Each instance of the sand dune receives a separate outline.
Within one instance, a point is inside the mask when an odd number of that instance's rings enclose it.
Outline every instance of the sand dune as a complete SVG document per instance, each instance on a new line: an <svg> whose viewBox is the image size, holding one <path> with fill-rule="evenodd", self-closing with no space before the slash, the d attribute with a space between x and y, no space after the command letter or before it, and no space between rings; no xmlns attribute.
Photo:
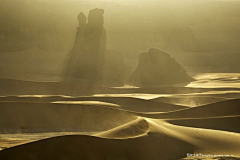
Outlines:
<svg viewBox="0 0 240 160"><path fill-rule="evenodd" d="M112 129L95 135L95 136L104 138L117 139L124 139L138 137L142 136L147 134L149 130L149 128L148 124L146 120L142 118L140 118L138 119L133 121L115 128Z"/></svg>
<svg viewBox="0 0 240 160"><path fill-rule="evenodd" d="M199 74L193 77L197 79L197 81L193 82L188 85L188 87L193 87L202 88L200 87L207 88L239 88L240 86L240 74L238 73L206 73L202 74Z"/></svg>
<svg viewBox="0 0 240 160"><path fill-rule="evenodd" d="M191 151L192 146L182 141L170 136L151 133L147 136L137 137L139 138L117 140L85 136L72 136L56 137L35 142L19 146L4 150L0 152L0 158L19 159L19 160L24 159L24 160L33 159L60 159L97 159L101 160L108 159L124 159L128 160L132 159L147 160L145 159L153 160L157 157L161 157L161 159L177 159L185 156L186 152ZM180 150L178 147L176 147L180 145L183 147ZM179 152L176 154L172 154L172 151ZM65 146L68 146L66 150ZM174 143L175 145L170 145Z"/></svg>
<svg viewBox="0 0 240 160"><path fill-rule="evenodd" d="M189 145L183 142L170 137L165 136L160 141L160 138L154 135L150 136L132 139L120 140L104 139L95 137L83 136L71 136L57 137L27 144L25 145L14 147L10 149L6 149L0 152L0 159L13 160L23 160L42 159L49 160L56 159L60 160L69 159L73 160L84 159L96 159L101 160L124 159L129 160L133 159L146 160L146 159L153 160L160 156L162 160L169 159L177 159L185 156L186 152L191 150ZM169 145L169 143L173 143L177 145L181 145L183 147L178 154L172 154L172 151L179 151L178 147L174 145ZM166 146L168 146L166 151Z"/></svg>
<svg viewBox="0 0 240 160"><path fill-rule="evenodd" d="M233 134L229 132L225 132L209 130L189 128L172 125L161 120L147 119L139 119L106 132L95 135L100 137L102 136L107 138L102 138L87 136L81 136L77 135L56 137L38 141L6 149L0 152L0 158L3 159L19 160L44 159L60 159L58 160L67 159L100 159L98 160L107 159L124 159L128 160L133 159L148 160L167 159L178 159L186 157L187 153L192 153L196 152L207 153L210 151L214 154L232 154L239 157L240 135L238 134ZM131 137L133 132L139 133L139 128L135 126L145 126L147 122L149 130L142 135L135 138L117 140L116 138L121 138Z"/></svg>
<svg viewBox="0 0 240 160"><path fill-rule="evenodd" d="M205 118L193 119L175 120L168 120L169 123L176 125L191 127L200 128L210 129L228 131L233 132L240 133L240 129L239 127L240 121L240 117L239 115L237 116L228 117L212 118Z"/></svg>
<svg viewBox="0 0 240 160"><path fill-rule="evenodd" d="M78 83L58 82L32 82L9 80L0 80L1 94L3 95L0 99L0 148L3 149L0 153L0 159L13 160L50 160L54 159L63 160L77 160L81 159L88 160L160 160L197 159L206 159L206 157L190 157L186 158L188 153L198 153L216 155L221 157L208 157L208 159L217 159L226 160L221 155L230 155L236 157L240 157L240 131L239 127L240 119L240 102L238 89L234 88L203 89L195 88L176 88L172 87L160 88L108 88L92 86L88 90L88 86L79 86ZM17 139L6 138L5 133L35 133L38 138L32 139L26 134L24 138L15 138ZM152 94L152 97L160 97L152 99L136 98L136 94ZM89 134L82 135L82 131ZM41 132L44 136L38 136ZM4 86L9 84L11 87ZM56 132L51 134L48 132Z"/></svg>
<svg viewBox="0 0 240 160"><path fill-rule="evenodd" d="M187 107L176 105L169 104L160 102L154 102L136 98L126 97L80 97L78 98L70 98L71 100L82 101L92 100L93 101L99 101L117 104L117 105L121 106L122 109L127 110L139 112L164 112L177 110L182 109L188 108Z"/></svg>
<svg viewBox="0 0 240 160"><path fill-rule="evenodd" d="M111 108L116 108L121 109L121 107L119 105L111 103L104 102L98 101L55 101L57 102L52 102L50 103L57 104L72 104L79 105L77 104L83 105L98 106L103 107L101 106Z"/></svg>
<svg viewBox="0 0 240 160"><path fill-rule="evenodd" d="M240 137L240 134L230 132L226 132L213 130L201 129L186 127L173 125L160 120L149 119L147 120L150 126L150 129L152 132L156 132L168 135L184 141L195 146L194 148L194 152L199 153L207 153L224 155L231 154L237 156L239 156Z"/></svg>
<svg viewBox="0 0 240 160"><path fill-rule="evenodd" d="M168 112L164 113L148 114L141 114L141 116L152 118L167 119L177 119L196 118L205 118L216 117L229 116L240 115L240 101L239 99L235 99L233 100L229 100L201 106L187 109L183 109L181 110Z"/></svg>
<svg viewBox="0 0 240 160"><path fill-rule="evenodd" d="M93 97L88 96L82 97L64 97L60 96L36 97L22 97L10 96L8 97L0 97L0 101L13 101L18 102L16 101L22 102L20 101L40 102L47 102L66 101L76 102L93 101L104 102L119 105L122 109L127 110L139 112L164 112L178 110L188 108L183 106L170 104L159 102L149 101L142 99L135 98L129 97Z"/></svg>
<svg viewBox="0 0 240 160"><path fill-rule="evenodd" d="M183 106L178 105L174 105L160 102L146 101L148 100L134 98L128 97L85 97L83 98L79 98L79 100L88 100L88 99L101 101L105 102L114 103L119 105L124 109L139 112L164 112L176 110L188 108Z"/></svg>
<svg viewBox="0 0 240 160"><path fill-rule="evenodd" d="M194 107L204 105L213 103L226 100L231 98L220 97L208 96L204 96L184 95L175 95L173 96L165 97L161 97L153 99L152 100L152 101L168 103L178 105L186 106L190 107Z"/></svg>
<svg viewBox="0 0 240 160"><path fill-rule="evenodd" d="M231 90L229 91L222 91L218 92L214 91L210 91L208 92L202 93L202 95L206 95L216 97L232 98L234 99L234 98L236 99L240 99L240 92L238 91Z"/></svg>
<svg viewBox="0 0 240 160"><path fill-rule="evenodd" d="M115 109L111 106L95 104L88 105L90 104L62 104L40 103L18 102L1 102L0 105L0 129L2 133L30 132L58 131L104 131L128 122L137 118L138 117L130 113Z"/></svg>
<svg viewBox="0 0 240 160"><path fill-rule="evenodd" d="M170 111L179 109L181 106L170 105L163 103L149 103L149 101L137 99L129 98L92 97L86 97L76 98L76 100L82 100L84 101L58 101L50 103L45 102L41 102L44 98L39 98L33 97L34 100L39 99L39 102L4 101L0 102L0 110L3 114L0 118L1 127L0 129L1 133L35 132L54 131L100 131L107 130L125 123L137 118L137 115L147 113L151 111L154 113L160 113L158 111ZM111 103L101 102L102 101L115 102L121 102L120 105ZM22 97L10 97L11 101L12 100L22 99ZM46 100L55 100L60 97L50 97ZM75 100L74 98L64 98L70 100ZM24 98L24 100L29 99L33 99L30 97ZM102 100L100 101L86 101L88 100L93 100ZM101 125L97 124L101 121ZM130 106L132 102L134 105ZM141 113L137 111L143 111Z"/></svg>

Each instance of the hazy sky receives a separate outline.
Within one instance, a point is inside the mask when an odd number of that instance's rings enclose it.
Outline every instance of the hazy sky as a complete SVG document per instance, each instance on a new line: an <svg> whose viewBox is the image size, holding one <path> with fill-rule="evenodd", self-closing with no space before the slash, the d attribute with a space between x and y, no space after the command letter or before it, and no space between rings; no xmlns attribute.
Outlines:
<svg viewBox="0 0 240 160"><path fill-rule="evenodd" d="M109 48L126 54L139 53L153 47L163 49L179 49L189 50L189 48L198 48L199 51L227 51L231 50L235 51L239 51L240 38L237 34L240 30L239 26L240 22L240 0L236 1L239 3L224 3L227 2L232 2L236 0L210 0L20 0L0 0L0 28L5 31L0 34L0 51L5 45L5 50L18 47L12 47L11 44L21 44L18 46L25 46L21 43L29 44L31 48L31 42L41 43L44 46L50 45L45 39L56 42L60 41L59 46L63 46L67 50L71 49L74 42L78 22L76 18L80 11L87 15L90 9L97 8L101 8L105 9L104 20L105 18L105 26L108 36L108 44ZM37 40L32 41L29 37L33 37ZM5 36L9 36L7 42ZM36 3L39 1L47 3ZM111 1L109 3L102 1Z"/></svg>

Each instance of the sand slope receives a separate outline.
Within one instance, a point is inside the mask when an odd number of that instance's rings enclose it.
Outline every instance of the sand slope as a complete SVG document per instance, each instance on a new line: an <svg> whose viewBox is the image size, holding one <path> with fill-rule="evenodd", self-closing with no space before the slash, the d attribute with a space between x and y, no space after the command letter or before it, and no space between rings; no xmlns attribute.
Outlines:
<svg viewBox="0 0 240 160"><path fill-rule="evenodd" d="M240 126L239 128L240 121L240 117L238 114L238 116L213 118L206 118L192 119L174 120L168 120L169 123L182 126L186 126L190 127L201 128L211 129L227 131L233 132L240 133Z"/></svg>
<svg viewBox="0 0 240 160"><path fill-rule="evenodd" d="M161 159L176 159L180 157L184 157L186 152L191 150L192 146L182 141L166 135L150 134L150 135L131 139L125 139L121 140L100 138L95 137L83 136L71 136L57 137L43 140L19 146L4 150L0 152L0 158L9 159L29 160L32 159L60 159L58 160L67 159L97 159L101 160L108 159L124 159L128 160L133 159L138 159L143 160L147 159L152 160L157 158L155 157L161 157ZM179 151L178 145L184 146L178 154L171 154L172 151ZM170 145L174 143L175 145Z"/></svg>
<svg viewBox="0 0 240 160"><path fill-rule="evenodd" d="M147 121L143 118L139 118L136 120L132 121L128 123L112 129L95 135L95 136L104 138L115 139L125 139L139 137L147 134L149 130L149 127Z"/></svg>
<svg viewBox="0 0 240 160"><path fill-rule="evenodd" d="M163 113L149 114L141 114L141 116L149 117L150 118L169 119L176 119L195 118L205 118L214 117L229 116L240 115L240 101L239 99L235 99L233 100L229 100L201 106L192 108L185 109Z"/></svg>
<svg viewBox="0 0 240 160"><path fill-rule="evenodd" d="M115 104L119 105L122 109L131 111L142 112L164 112L178 110L188 108L188 107L177 105L159 102L150 101L142 99L129 97L100 97L88 96L76 97L52 96L40 97L42 96L36 97L38 96L31 97L25 96L27 97L8 96L6 97L0 97L0 101L5 101L12 102L10 101L21 102L27 102L25 101L32 102L47 102L68 101L74 102L95 101L104 102L108 103Z"/></svg>
<svg viewBox="0 0 240 160"><path fill-rule="evenodd" d="M52 159L62 160L148 160L206 159L206 157L190 157L186 158L187 154L199 153L217 155L231 155L235 157L240 157L240 131L239 127L240 119L240 105L239 92L237 88L203 89L196 88L194 89L189 88L181 90L183 88L146 88L134 89L104 88L92 87L89 91L87 86L78 86L78 84L57 82L42 82L42 83L14 81L10 83L9 82L0 80L3 90L0 90L0 94L6 93L0 99L0 146L3 150L0 153L0 160L54 160ZM43 139L39 138L32 142L28 139L23 140L17 139L13 140L7 139L4 133L22 133L22 132L39 134L41 132L56 132L60 135L53 134L52 138ZM168 93L167 98L145 99L137 98L133 95L125 95L125 93L149 94L154 92L153 97L159 97L164 94ZM3 142L12 143L8 149L1 146ZM194 103L198 106L189 106L175 105L184 102L179 104L187 104ZM224 160L228 158L214 157L207 158L212 159ZM13 93L13 89L16 89L15 96L8 95L7 93ZM82 132L93 133L86 135L82 135L78 132ZM178 93L185 93L190 92L184 96ZM27 97L19 93L26 93ZM10 87L3 86L14 84ZM116 94L111 96L111 92ZM62 130L65 134L60 134ZM27 90L23 90L25 86ZM42 92L42 96L38 94Z"/></svg>
<svg viewBox="0 0 240 160"><path fill-rule="evenodd" d="M184 95L185 96L181 95L183 96L178 96L162 97L156 98L151 100L154 101L159 102L163 102L173 104L186 106L190 107L194 107L204 105L218 102L227 100L230 98L223 97L205 96Z"/></svg>
<svg viewBox="0 0 240 160"><path fill-rule="evenodd" d="M116 128L108 132L96 135L94 135L99 137L81 136L77 135L57 137L47 139L22 145L1 151L0 156L1 159L21 160L46 159L57 159L61 160L66 159L97 159L101 160L108 159L122 159L127 160L134 159L147 160L145 159L153 160L157 160L160 156L162 160L169 159L177 159L184 158L187 153L200 152L202 153L211 152L215 154L235 154L235 156L239 156L240 134L232 134L229 132L225 132L209 130L202 130L172 125L161 120L147 119L131 123L126 124L121 128ZM136 125L142 126L141 122L147 121L148 131L144 135L128 139L114 139L122 135L125 137L132 134L129 129L133 131L138 129ZM107 138L101 138L105 137L111 135Z"/></svg>
<svg viewBox="0 0 240 160"><path fill-rule="evenodd" d="M123 111L118 109L114 109L114 107L105 105L100 105L95 103L87 104L65 104L41 103L19 102L0 102L0 130L2 133L31 132L57 131L104 131L128 122L137 118L138 117L128 112Z"/></svg>

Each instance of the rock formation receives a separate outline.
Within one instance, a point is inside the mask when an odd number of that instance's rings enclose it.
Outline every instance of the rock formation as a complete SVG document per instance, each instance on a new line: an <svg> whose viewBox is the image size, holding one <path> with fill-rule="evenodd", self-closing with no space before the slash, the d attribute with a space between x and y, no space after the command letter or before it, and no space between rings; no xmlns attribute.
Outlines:
<svg viewBox="0 0 240 160"><path fill-rule="evenodd" d="M90 83L98 83L95 81L100 81L102 79L99 76L101 76L102 67L101 65L104 60L106 49L106 32L103 26L103 18L104 10L100 9L94 9L89 12L88 21L87 24L87 19L82 12L78 15L79 25L77 34L73 49L71 51L68 56L69 62L68 60L67 67L64 74L67 76L74 77L85 80Z"/></svg>
<svg viewBox="0 0 240 160"><path fill-rule="evenodd" d="M100 9L94 9L89 12L88 20L88 24L87 19L83 13L78 14L79 25L74 46L68 56L68 61L64 71L64 74L69 77L73 77L85 80L86 83L94 84L107 85L119 86L123 85L124 81L124 70L123 72L124 66L123 57L115 52L107 52L106 45L107 47L107 39L106 32L103 26L104 24L104 17L103 19L104 10Z"/></svg>
<svg viewBox="0 0 240 160"><path fill-rule="evenodd" d="M140 54L139 59L139 63L137 68L130 77L129 84L141 87L154 86L172 85L173 84L188 83L194 79L187 75L186 70L172 58L171 59L170 55L157 49L151 49L146 53L144 53Z"/></svg>

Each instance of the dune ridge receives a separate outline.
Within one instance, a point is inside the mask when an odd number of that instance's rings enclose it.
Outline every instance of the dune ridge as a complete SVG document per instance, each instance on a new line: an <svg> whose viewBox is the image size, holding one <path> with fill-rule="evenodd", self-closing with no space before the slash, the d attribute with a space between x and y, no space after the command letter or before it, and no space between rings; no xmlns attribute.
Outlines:
<svg viewBox="0 0 240 160"><path fill-rule="evenodd" d="M146 159L153 160L159 159L160 156L162 160L173 159L178 159L186 157L187 153L199 152L204 153L211 151L215 154L234 154L235 156L239 156L237 146L240 146L240 134L233 134L229 132L216 131L212 130L198 129L178 126L170 124L161 120L140 118L138 119L108 131L97 134L94 136L75 135L55 137L42 140L6 149L0 152L0 158L5 158L14 160L17 159L21 160L44 159L54 159L56 158L60 160L65 159L84 159L124 159L128 160L133 159L138 159L142 160ZM138 134L133 137L132 131L139 133L139 125L146 129L147 127L148 131ZM173 150L175 154L172 154ZM147 122L148 128L146 125Z"/></svg>
<svg viewBox="0 0 240 160"><path fill-rule="evenodd" d="M144 118L140 118L140 116L138 119L125 124L107 131L96 134L94 136L105 138L114 139L125 139L134 138L146 135L149 131L149 127L147 122Z"/></svg>
<svg viewBox="0 0 240 160"><path fill-rule="evenodd" d="M95 104L65 104L41 103L19 102L0 102L0 130L2 133L29 132L33 132L56 131L101 131L110 129L130 121L131 120L137 119L137 116L133 114L119 109L115 109L111 106ZM101 122L101 125L98 123Z"/></svg>
<svg viewBox="0 0 240 160"><path fill-rule="evenodd" d="M234 100L229 100L223 101L201 106L192 108L184 109L162 113L150 114L141 114L141 116L150 117L148 118L167 119L177 119L196 118L208 118L212 117L231 116L236 116L240 114L240 99L232 99Z"/></svg>
<svg viewBox="0 0 240 160"><path fill-rule="evenodd" d="M201 128L218 130L227 131L231 132L240 133L240 129L239 127L240 121L240 117L239 115L237 116L229 116L223 117L205 118L186 119L174 120L166 120L170 123L176 125L191 127L197 128Z"/></svg>
<svg viewBox="0 0 240 160"><path fill-rule="evenodd" d="M195 107L209 104L224 101L229 99L233 99L234 98L229 98L222 96L210 96L190 95L173 95L175 96L166 97L162 97L151 99L153 101L159 102L163 102L173 104L185 106L190 107Z"/></svg>
<svg viewBox="0 0 240 160"><path fill-rule="evenodd" d="M55 159L64 160L68 159L75 160L83 159L88 160L94 159L99 160L165 160L192 159L187 156L188 153L197 153L219 155L234 155L235 159L240 156L239 150L240 142L240 132L239 128L240 118L240 99L237 99L240 94L233 90L213 89L190 89L191 93L180 95L176 88L167 92L175 94L169 94L166 99L161 98L149 99L142 99L127 95L125 97L123 93L132 92L132 89L121 91L121 89L111 89L95 88L93 92L83 96L63 93L58 95L45 94L46 90L42 90L43 95L29 93L24 96L20 94L12 95L7 95L0 97L0 127L1 135L0 142L0 159L13 160L40 160L44 159L49 160ZM41 133L48 132L64 132L64 134L44 139L40 138L33 142L25 140L21 141L8 141L14 143L9 148L5 148L1 143L9 139L4 139L4 133ZM199 104L196 106L190 106L176 105L176 99L180 101L185 98ZM133 89L139 94L142 93L147 94L150 88ZM163 94L165 89L154 89L158 95ZM210 157L208 159L224 160L228 158L218 157ZM60 83L50 83L56 85L50 89L55 91ZM22 86L16 85L18 91L22 90ZM118 94L111 96L109 90ZM39 85L47 87L48 83L44 83ZM82 135L82 132L93 133L86 135ZM195 159L205 159L201 157L195 157ZM33 83L32 88L37 87ZM61 87L57 92L61 93ZM105 96L104 92L109 92ZM66 88L69 85L64 84Z"/></svg>
<svg viewBox="0 0 240 160"><path fill-rule="evenodd" d="M76 97L70 97L56 96L40 97L42 96L36 97L25 97L9 96L7 97L0 97L0 101L15 101L15 102L19 101L19 102L23 101L36 102L47 102L66 101L77 102L92 101L96 101L114 104L119 105L122 109L139 112L163 112L177 110L186 108L188 107L183 106L165 103L159 102L150 101L142 99L130 97L92 97L88 96Z"/></svg>

